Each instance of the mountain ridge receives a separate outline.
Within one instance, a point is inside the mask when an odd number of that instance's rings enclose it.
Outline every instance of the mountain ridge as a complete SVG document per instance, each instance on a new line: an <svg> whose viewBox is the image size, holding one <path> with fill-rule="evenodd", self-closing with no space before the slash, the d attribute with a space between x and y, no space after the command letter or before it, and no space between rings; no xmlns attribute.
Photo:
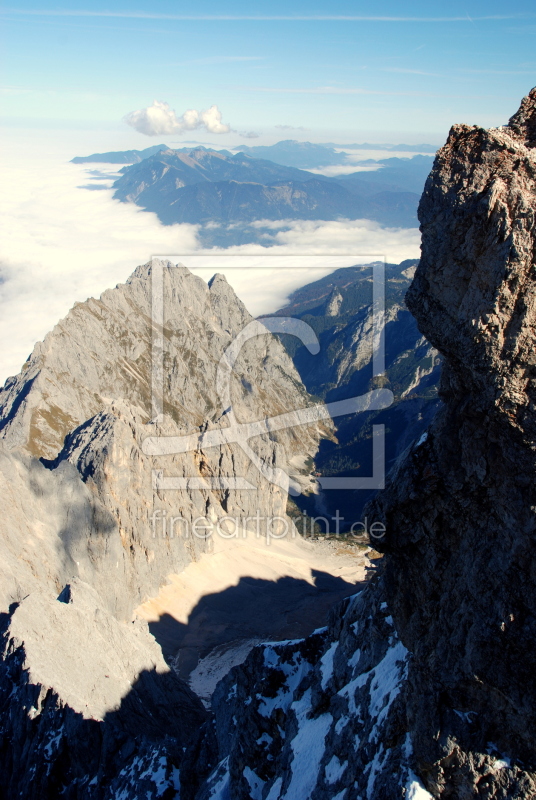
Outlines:
<svg viewBox="0 0 536 800"><path fill-rule="evenodd" d="M167 145L157 145L141 150L113 151L102 153L95 153L88 156L77 156L72 159L70 163L80 164L85 163L138 163L142 160L162 150L167 149Z"/></svg>
<svg viewBox="0 0 536 800"><path fill-rule="evenodd" d="M219 362L236 336L253 320L222 275L215 275L209 286L182 266L155 260L137 268L126 283L74 307L35 348L19 375L9 379L0 391L0 487L5 504L0 523L0 700L3 711L0 721L0 796L53 800L62 795L81 800L112 800L143 795L151 800L179 791L179 767L207 714L200 701L164 659L161 648L135 610L175 575L214 552L215 543L205 530L216 523L223 525L221 543L233 547L227 526L231 515L286 520L287 493L260 473L257 464L288 471L305 485L310 483L303 453L315 454L320 436L329 434L329 422L256 436L247 455L235 441L214 447L203 444L223 416L216 378ZM244 344L230 379L230 398L242 423L307 406L307 394L283 346L265 328ZM195 441L185 452L164 451L161 457L147 455L143 445L148 436L164 442L187 434ZM153 332L164 337L163 385L152 383ZM162 278L163 325L152 321L154 269ZM154 416L153 397L155 393L164 414ZM231 492L227 486L236 479L239 487ZM173 482L185 481L178 491Z"/></svg>
<svg viewBox="0 0 536 800"><path fill-rule="evenodd" d="M184 222L199 224L210 221L225 222L249 222L258 220L368 218L390 226L407 227L417 226L416 211L418 195L410 192L389 191L389 185L379 181L376 193L374 181L360 178L355 185L294 168L281 166L268 161L255 159L239 153L231 157L215 151L196 149L185 152L168 150L159 152L137 164L123 169L123 175L114 182L114 197L124 202L133 202L157 214L164 224ZM367 197L360 197L362 185L368 187Z"/></svg>

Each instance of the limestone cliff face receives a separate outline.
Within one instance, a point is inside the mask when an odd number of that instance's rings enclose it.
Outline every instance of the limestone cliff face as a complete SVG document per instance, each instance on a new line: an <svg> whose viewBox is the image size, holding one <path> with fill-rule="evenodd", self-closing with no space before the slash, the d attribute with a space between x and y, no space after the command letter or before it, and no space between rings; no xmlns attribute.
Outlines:
<svg viewBox="0 0 536 800"><path fill-rule="evenodd" d="M35 573L47 572L56 593L74 575L96 587L112 612L127 619L135 606L156 592L168 574L179 572L211 543L194 536L162 537L162 525L150 522L153 510L183 518L189 525L205 514L213 521L228 514L244 518L260 511L261 516L285 516L287 493L264 478L241 448L233 443L204 448L200 433L228 425L216 387L217 366L225 350L252 319L223 276L216 276L209 285L180 265L160 264L163 273L164 343L162 360L164 373L163 418L152 421L152 264L137 269L127 283L76 306L34 350L20 375L8 380L0 394L0 431L6 487L18 480L17 492L7 488L13 499L11 513L0 520L0 531L4 533L3 575L4 607L24 597L34 584ZM277 339L267 333L249 340L243 347L231 377L231 399L238 422L255 421L308 405L307 395L294 366ZM288 468L295 455L314 454L320 434L315 426L302 426L253 438L249 444L262 460L275 467ZM150 457L142 450L145 438L194 435L194 446L185 453ZM208 479L205 485L177 490L155 487L154 470L166 478ZM210 479L241 477L254 489L231 490L209 484ZM35 567L35 525L44 526L41 548L51 553ZM36 494L27 487L33 481L41 488ZM34 457L41 458L51 474Z"/></svg>
<svg viewBox="0 0 536 800"><path fill-rule="evenodd" d="M165 663L160 648L142 621L132 622L132 610L199 555L211 551L212 541L192 535L192 523L200 517L213 522L225 516L285 516L287 497L285 490L262 476L250 457L235 442L209 447L202 436L228 424L216 383L217 364L234 339L252 319L221 275L206 284L183 267L162 263L164 319L157 332L163 335L163 413L154 418L151 398L152 298L151 292L153 263L137 269L127 283L75 307L35 349L20 375L8 380L0 393L0 490L3 502L0 529L0 798L122 798L176 796L178 771L185 749L207 715L200 701ZM309 405L308 397L293 364L278 340L266 331L244 343L230 378L230 398L237 421L246 424ZM316 424L258 435L248 444L264 464L283 469L314 454L321 431ZM183 453L147 456L143 442L149 437L178 437L190 435L194 444ZM163 534L161 520L166 514L186 521L173 536ZM251 487L230 491L224 481L239 478ZM187 481L179 488L161 486L160 478ZM159 511L159 522L153 527L150 514Z"/></svg>
<svg viewBox="0 0 536 800"><path fill-rule="evenodd" d="M409 669L408 715L419 773L434 797L536 797L536 655L533 644L536 633L536 493L534 481L536 470L536 267L535 263L536 171L536 93L533 89L507 127L489 130L463 125L454 126L444 147L439 152L421 200L422 257L406 301L424 335L445 357L440 390L444 405L422 444L415 445L369 513L380 515L388 528L384 542L388 601L402 642L414 654ZM498 776L491 773L489 753L502 753L505 767Z"/></svg>

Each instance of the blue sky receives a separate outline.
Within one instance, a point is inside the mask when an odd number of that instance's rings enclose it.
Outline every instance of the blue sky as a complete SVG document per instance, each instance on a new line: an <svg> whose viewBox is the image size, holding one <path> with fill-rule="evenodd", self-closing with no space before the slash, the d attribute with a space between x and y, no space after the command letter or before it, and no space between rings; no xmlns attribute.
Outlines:
<svg viewBox="0 0 536 800"><path fill-rule="evenodd" d="M112 190L92 192L79 188L90 181L86 169L67 163L74 155L141 147L163 142L175 147L196 140L223 148L245 143L266 144L285 138L346 144L363 141L442 144L454 121L494 126L505 122L536 82L536 8L527 2L410 3L336 2L222 2L173 3L160 0L74 0L18 0L10 11L9 0L0 8L0 64L4 123L0 156L4 192L0 197L0 213L4 221L0 249L0 380L16 372L34 345L74 303L125 280L137 264L145 263L154 254L204 253L193 225L162 226L154 215L113 199ZM382 254L391 262L419 256L418 229L386 229L367 220L310 223L296 220L273 248L240 246L224 251L228 255L249 255L274 256L270 293L245 273L238 287L247 303L287 291L285 259L289 254L317 254L326 259L341 253L367 257ZM123 122L124 115L151 106L155 99L169 104L179 118L188 108L202 112L217 104L228 133L212 133L203 128L149 137ZM251 130L259 135L255 140L240 137Z"/></svg>
<svg viewBox="0 0 536 800"><path fill-rule="evenodd" d="M452 122L469 122L487 126L504 123L536 81L536 7L530 2L384 2L227 2L176 3L140 0L56 4L38 0L30 3L6 4L1 12L3 36L2 90L5 122L19 126L124 130L125 146L147 146L157 141L129 129L120 121L126 113L150 105L154 99L165 101L181 115L187 108L204 109L216 103L234 131L260 133L260 141L293 138L314 140L358 141L364 137L396 141L443 140ZM218 137L222 146L237 139L236 132ZM183 135L184 140L204 137Z"/></svg>

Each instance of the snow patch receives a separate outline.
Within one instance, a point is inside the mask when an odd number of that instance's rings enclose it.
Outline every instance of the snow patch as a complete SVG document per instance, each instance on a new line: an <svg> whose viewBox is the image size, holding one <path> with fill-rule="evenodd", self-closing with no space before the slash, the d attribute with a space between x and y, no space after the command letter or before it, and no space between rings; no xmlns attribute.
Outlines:
<svg viewBox="0 0 536 800"><path fill-rule="evenodd" d="M171 789L175 792L179 792L180 786L180 771L172 765L168 765L168 757L160 755L155 751L149 759L136 756L131 763L120 772L119 777L125 778L129 783L115 796L115 800L129 800L132 796L132 791L139 786L142 781L150 780L155 788L155 797L159 798L165 795Z"/></svg>
<svg viewBox="0 0 536 800"><path fill-rule="evenodd" d="M413 772L410 771L409 777L406 786L406 796L407 800L434 800L432 795L425 789L422 783Z"/></svg>
<svg viewBox="0 0 536 800"><path fill-rule="evenodd" d="M244 778L245 778L249 785L250 789L251 800L262 800L263 789L265 782L257 776L255 772L248 767L245 767L243 771Z"/></svg>
<svg viewBox="0 0 536 800"><path fill-rule="evenodd" d="M260 643L260 639L250 639L248 640L238 640L218 646L209 652L205 657L200 660L195 668L190 674L188 682L190 687L201 699L206 708L210 708L210 700L218 682L223 679L233 667L243 663L253 648ZM236 696L237 687L235 683L229 692L228 699Z"/></svg>
<svg viewBox="0 0 536 800"><path fill-rule="evenodd" d="M229 760L229 756L218 765L218 766L213 774L209 779L209 790L210 794L207 795L207 800L231 800L230 791L230 777L228 764Z"/></svg>
<svg viewBox="0 0 536 800"><path fill-rule="evenodd" d="M335 640L320 660L321 666L321 673L322 677L321 684L321 688L325 690L333 674L334 664L333 665L335 652L338 646L338 641Z"/></svg>
<svg viewBox="0 0 536 800"><path fill-rule="evenodd" d="M295 712L298 723L298 733L291 742L293 757L291 764L292 776L289 786L284 796L284 800L302 800L311 796L317 782L319 768L325 748L325 738L331 726L332 716L328 713L314 719L308 719L307 715L311 707L311 692L309 688L301 700L292 704L291 708Z"/></svg>
<svg viewBox="0 0 536 800"><path fill-rule="evenodd" d="M488 754L494 758L493 769L497 770L506 769L511 767L511 760L507 757L503 755L496 756L495 753L500 753L499 749L493 742L488 742L487 746L487 750ZM461 712L455 712L460 716Z"/></svg>
<svg viewBox="0 0 536 800"><path fill-rule="evenodd" d="M367 796L368 800L377 800L376 796L374 792L374 787L377 776L382 771L383 765L387 757L388 753L384 752L384 748L382 744L375 754L373 760L369 763L365 769L365 773L368 769L370 772L367 784Z"/></svg>
<svg viewBox="0 0 536 800"><path fill-rule="evenodd" d="M348 765L347 761L341 763L336 755L333 756L325 768L325 773L326 779L329 784L334 784L341 778Z"/></svg>
<svg viewBox="0 0 536 800"><path fill-rule="evenodd" d="M280 776L274 783L271 788L266 800L279 800L282 783L282 779Z"/></svg>
<svg viewBox="0 0 536 800"><path fill-rule="evenodd" d="M63 727L60 731L49 740L43 749L44 755L46 759L50 759L54 751L57 750L60 741L62 737L62 733Z"/></svg>
<svg viewBox="0 0 536 800"><path fill-rule="evenodd" d="M360 649L357 649L349 660L348 663L350 667L355 668L357 665L361 656L361 652Z"/></svg>
<svg viewBox="0 0 536 800"><path fill-rule="evenodd" d="M383 659L372 671L374 676L370 686L370 697L369 714L376 721L370 737L371 741L377 741L380 726L387 716L390 707L400 690L400 684L406 673L406 658L408 651L400 641L389 649Z"/></svg>
<svg viewBox="0 0 536 800"><path fill-rule="evenodd" d="M286 681L279 690L274 698L267 698L260 694L257 694L257 699L261 701L258 708L258 713L266 717L270 717L273 711L277 708L287 709L293 700L294 692L305 676L310 672L312 668L311 664L303 659L299 653L294 654L291 662L281 662L279 656L271 647L267 647L265 654L265 663L282 671L286 677Z"/></svg>
<svg viewBox="0 0 536 800"><path fill-rule="evenodd" d="M338 736L341 733L349 722L349 717L345 715L342 715L337 722L335 726L335 732Z"/></svg>
<svg viewBox="0 0 536 800"><path fill-rule="evenodd" d="M472 714L477 715L477 712L472 711L464 712L454 709L453 708L454 713L463 720L471 724L474 720L470 719Z"/></svg>

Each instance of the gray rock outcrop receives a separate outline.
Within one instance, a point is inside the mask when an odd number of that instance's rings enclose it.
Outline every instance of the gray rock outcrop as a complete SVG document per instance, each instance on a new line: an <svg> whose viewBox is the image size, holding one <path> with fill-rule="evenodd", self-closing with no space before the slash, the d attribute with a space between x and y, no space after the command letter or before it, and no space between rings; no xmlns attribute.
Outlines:
<svg viewBox="0 0 536 800"><path fill-rule="evenodd" d="M153 509L181 516L191 525L196 518L209 514L215 519L231 512L244 518L257 512L269 516L285 515L287 493L264 478L238 444L203 449L201 434L226 423L216 385L217 363L234 338L252 319L223 277L217 275L209 285L183 267L166 264L164 269L164 418L153 420L151 389L151 265L138 268L127 283L75 307L34 350L20 375L8 380L0 394L0 434L6 461L17 461L19 479L41 483L37 504L48 503L47 512L27 507L26 521L0 520L14 531L25 525L29 539L36 519L50 526L53 483L27 454L41 459L69 488L73 502L57 500L57 534L68 542L65 569L54 577L54 591L75 575L97 587L112 612L127 619L137 604L156 592L168 573L177 572L211 544L195 536L168 539L150 522ZM268 334L250 339L242 349L231 378L231 399L239 422L254 421L307 405L307 394L289 357L276 338ZM272 432L251 440L251 447L262 460L276 467L287 467L296 454L314 453L323 424ZM256 489L230 490L211 487L165 491L154 486L154 471L169 477L209 479L240 477ZM194 433L198 438L190 452L152 457L143 452L143 441L149 436L171 437ZM21 571L6 555L4 587ZM9 590L4 606L29 590L30 583ZM23 538L12 535L9 540L18 548ZM27 581L34 566L29 557ZM30 471L22 478L23 462ZM21 485L17 496L27 497Z"/></svg>
<svg viewBox="0 0 536 800"><path fill-rule="evenodd" d="M389 603L402 641L412 653L408 712L419 771L434 796L532 797L536 795L536 748L534 718L536 662L532 643L536 629L536 585L534 576L536 416L535 348L536 292L534 257L536 200L536 153L533 136L536 96L534 89L507 127L489 130L463 125L453 126L446 145L440 150L421 201L422 257L406 301L424 335L445 357L440 390L444 405L422 444L411 452L371 510L384 520L388 533L380 547L385 550ZM489 751L498 751L512 768L495 777L489 773Z"/></svg>
<svg viewBox="0 0 536 800"><path fill-rule="evenodd" d="M423 335L445 357L440 390L443 406L425 435L410 446L393 471L386 487L365 510L370 519L384 521L387 535L375 545L384 552L380 577L356 598L335 610L329 628L307 639L258 649L218 687L214 746L221 761L208 765L206 782L197 789L196 800L227 796L265 800L394 800L399 797L508 800L536 798L536 750L534 716L536 697L536 580L534 567L536 443L536 378L535 373L536 285L534 251L536 236L536 88L506 127L488 130L466 125L454 126L444 147L439 151L421 201L422 257L406 299Z"/></svg>
<svg viewBox="0 0 536 800"><path fill-rule="evenodd" d="M181 753L206 717L197 697L171 673L158 646L143 623L122 623L109 613L95 589L76 578L56 597L37 589L11 608L9 614L2 614L0 683L1 723L0 771L3 779L1 797L51 798L55 797L114 798L123 790L130 796L141 790L150 798L160 797L159 789L172 784Z"/></svg>
<svg viewBox="0 0 536 800"><path fill-rule="evenodd" d="M174 796L178 788L178 771L183 755L207 715L200 701L167 665L145 622L132 622L132 611L145 599L156 594L168 576L212 549L211 539L191 535L196 518L214 522L226 516L286 516L287 491L261 474L247 453L234 442L210 447L202 437L227 423L217 388L217 366L232 341L252 319L221 275L206 284L183 267L154 262L136 270L127 283L75 307L34 350L20 374L8 380L0 393L0 486L4 502L0 526L0 705L3 711L0 726L0 798L152 798ZM244 343L230 377L230 399L238 423L252 422L309 405L308 396L282 344L267 331ZM315 453L323 422L262 434L248 442L255 456L276 471ZM147 455L144 440L189 435L193 444L183 452ZM151 322L153 269L163 271L163 327ZM153 330L163 335L163 394L157 382L152 392ZM186 526L172 536L161 524L166 515L180 517ZM252 488L229 491L227 480L240 479ZM156 509L159 524L150 522Z"/></svg>

